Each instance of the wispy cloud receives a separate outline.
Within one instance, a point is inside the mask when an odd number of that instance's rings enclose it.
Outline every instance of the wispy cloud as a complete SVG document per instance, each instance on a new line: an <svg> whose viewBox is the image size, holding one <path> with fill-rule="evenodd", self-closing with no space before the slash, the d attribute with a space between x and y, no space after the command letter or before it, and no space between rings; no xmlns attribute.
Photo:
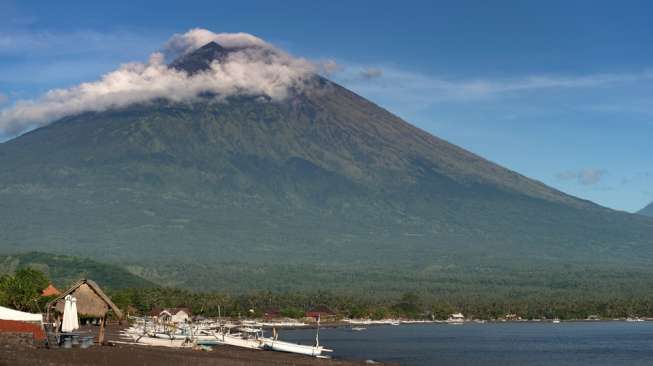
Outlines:
<svg viewBox="0 0 653 366"><path fill-rule="evenodd" d="M381 77L383 76L383 70L379 68L371 67L370 68L366 68L360 71L360 77L366 80L369 80Z"/></svg>
<svg viewBox="0 0 653 366"><path fill-rule="evenodd" d="M628 176L622 177L621 182L622 185L626 185L636 183L642 183L646 185L653 185L653 171L639 171L633 173Z"/></svg>
<svg viewBox="0 0 653 366"><path fill-rule="evenodd" d="M575 170L569 170L558 173L556 176L557 179L563 181L574 181L582 185L588 186L597 184L608 174L607 170L603 169L587 168L589 169Z"/></svg>
<svg viewBox="0 0 653 366"><path fill-rule="evenodd" d="M653 97L646 93L642 93L639 95L634 95L626 100L605 102L598 103L578 106L579 108L585 111L611 114L619 116L623 115L625 113L634 113L645 118L650 119L653 115Z"/></svg>
<svg viewBox="0 0 653 366"><path fill-rule="evenodd" d="M8 96L0 92L0 105L4 104L8 100Z"/></svg>
<svg viewBox="0 0 653 366"><path fill-rule="evenodd" d="M517 92L526 92L553 89L562 89L604 87L621 84L645 81L649 82L653 81L653 69L634 73L610 73L583 75L535 75L507 78L495 78L473 79L439 77L400 69L390 66L363 66L355 64L344 68L344 72L334 76L340 81L349 86L365 92L380 94L384 93L401 94L416 101L431 102L458 100L474 100L494 97Z"/></svg>

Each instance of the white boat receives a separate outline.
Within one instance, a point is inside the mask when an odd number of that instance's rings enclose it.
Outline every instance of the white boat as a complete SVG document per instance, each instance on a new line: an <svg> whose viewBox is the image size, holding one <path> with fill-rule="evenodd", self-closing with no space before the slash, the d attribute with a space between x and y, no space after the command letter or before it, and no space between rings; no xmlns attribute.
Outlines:
<svg viewBox="0 0 653 366"><path fill-rule="evenodd" d="M276 351L293 353L316 357L321 356L323 352L332 352L332 350L325 348L321 346L312 346L296 344L288 342L281 341L270 338L264 338L263 342L265 349L268 349Z"/></svg>
<svg viewBox="0 0 653 366"><path fill-rule="evenodd" d="M367 329L368 328L362 327L351 327L351 330L354 331L363 331Z"/></svg>
<svg viewBox="0 0 653 366"><path fill-rule="evenodd" d="M302 345L278 340L276 334L277 329L273 328L273 338L263 337L263 330L256 327L257 323L250 321L244 321L239 324L206 323L198 324L189 324L171 327L166 324L158 324L144 320L137 323L121 332L123 337L132 340L135 344L155 346L174 347L178 348L185 347L213 345L226 345L244 348L261 350L265 349L276 351L294 353L316 357L324 357L321 353L333 351L319 345L319 319L315 346Z"/></svg>
<svg viewBox="0 0 653 366"><path fill-rule="evenodd" d="M556 319L553 320L552 323L557 324L559 324L561 321L560 320L556 318Z"/></svg>
<svg viewBox="0 0 653 366"><path fill-rule="evenodd" d="M236 334L216 334L214 338L218 344L227 345L251 349L263 349L263 342L262 338L244 338L242 334L238 333Z"/></svg>
<svg viewBox="0 0 653 366"><path fill-rule="evenodd" d="M168 339L183 340L189 338L187 335L179 333L155 333L153 334L154 338Z"/></svg>
<svg viewBox="0 0 653 366"><path fill-rule="evenodd" d="M308 324L294 320L288 320L286 321L277 321L265 322L261 322L260 325L261 326L269 328L285 328L300 327L304 327L308 326Z"/></svg>
<svg viewBox="0 0 653 366"><path fill-rule="evenodd" d="M628 322L644 322L644 320L638 317L629 317L625 320Z"/></svg>
<svg viewBox="0 0 653 366"><path fill-rule="evenodd" d="M137 344L152 346L169 347L178 348L187 347L191 347L192 343L189 339L185 338L184 339L164 338L155 337L148 335L132 335L132 340Z"/></svg>
<svg viewBox="0 0 653 366"><path fill-rule="evenodd" d="M449 324L458 325L463 324L465 320L465 318L463 314L459 312L460 313L451 314L449 318L448 318L446 322Z"/></svg>

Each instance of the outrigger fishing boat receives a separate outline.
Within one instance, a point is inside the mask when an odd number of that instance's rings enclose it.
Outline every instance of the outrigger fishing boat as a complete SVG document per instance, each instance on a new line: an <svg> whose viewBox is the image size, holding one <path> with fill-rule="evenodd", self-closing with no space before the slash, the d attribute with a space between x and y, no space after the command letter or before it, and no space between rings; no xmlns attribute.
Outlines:
<svg viewBox="0 0 653 366"><path fill-rule="evenodd" d="M261 328L253 327L249 321L243 327L232 324L213 323L176 325L168 324L159 324L151 322L146 319L138 319L134 325L122 332L125 337L131 339L134 343L144 345L182 348L184 347L203 346L226 345L250 349L265 350L293 353L316 357L324 357L323 353L333 351L319 345L319 320L318 318L315 342L313 346L297 344L278 340L277 328L273 328L273 337L265 337Z"/></svg>
<svg viewBox="0 0 653 366"><path fill-rule="evenodd" d="M316 357L327 357L322 355L323 352L332 352L333 350L322 347L319 343L319 333L320 319L318 316L317 320L317 324L315 341L315 345L311 346L307 345L302 345L278 340L278 335L275 328L273 331L273 338L263 338L264 349L267 349L282 352L286 352L299 354Z"/></svg>

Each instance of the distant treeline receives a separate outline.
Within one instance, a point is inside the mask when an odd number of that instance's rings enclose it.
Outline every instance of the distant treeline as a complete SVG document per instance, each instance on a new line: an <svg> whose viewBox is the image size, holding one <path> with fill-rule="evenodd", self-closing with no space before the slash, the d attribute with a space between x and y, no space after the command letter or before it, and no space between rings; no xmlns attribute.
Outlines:
<svg viewBox="0 0 653 366"><path fill-rule="evenodd" d="M589 295L585 292L567 291L563 292L545 291L538 295L530 295L502 293L493 296L483 292L470 292L465 295L436 295L432 293L414 291L395 296L378 296L372 293L347 294L331 291L307 291L285 292L259 291L241 294L226 291L196 292L173 288L151 286L135 288L107 289L108 294L117 305L132 315L145 314L154 308L173 307L188 307L194 315L240 317L263 317L267 311L289 318L302 318L307 310L319 305L326 305L340 317L381 319L385 318L446 319L451 313L462 312L467 318L486 319L501 319L510 314L526 319L550 318L571 319L584 319L594 315L606 319L632 317L653 317L653 296L648 295L636 296L604 292ZM50 282L47 276L34 268L20 268L13 273L0 276L0 305L24 311L44 311L44 305L49 299L41 296L41 292Z"/></svg>
<svg viewBox="0 0 653 366"><path fill-rule="evenodd" d="M262 317L267 311L274 311L285 317L301 319L306 311L317 305L326 305L341 317L381 319L386 318L433 319L446 319L450 314L461 311L467 318L484 319L501 319L510 313L525 319L557 318L564 319L585 319L591 316L597 316L606 319L632 317L653 317L653 297L613 298L604 298L582 299L570 297L533 297L514 301L509 298L476 297L439 299L429 295L409 292L396 298L371 300L350 295L341 295L330 292L300 293L276 293L264 291L240 295L231 295L219 292L194 292L168 288L126 289L111 291L110 296L119 307L143 314L154 308L165 307L189 307L194 315L202 315L208 317L217 317L220 309L221 316L236 317Z"/></svg>

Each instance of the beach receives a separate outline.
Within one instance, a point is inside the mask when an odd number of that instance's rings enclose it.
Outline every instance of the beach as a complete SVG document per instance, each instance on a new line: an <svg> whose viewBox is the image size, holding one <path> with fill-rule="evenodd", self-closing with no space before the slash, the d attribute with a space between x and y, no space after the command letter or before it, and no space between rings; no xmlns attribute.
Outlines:
<svg viewBox="0 0 653 366"><path fill-rule="evenodd" d="M299 366L308 365L343 366L365 365L364 362L337 360L321 359L276 352L252 350L227 346L216 347L211 351L197 351L189 349L177 349L129 345L114 345L82 349L78 348L64 349L0 350L0 366L63 365L69 366L84 365L108 365L133 366L160 365L199 366L220 365L243 366L272 365L294 365Z"/></svg>
<svg viewBox="0 0 653 366"><path fill-rule="evenodd" d="M113 323L107 326L106 336L108 345L100 346L96 345L87 349L76 348L66 349L61 348L51 349L44 348L19 350L0 347L0 366L55 365L75 366L80 365L118 365L122 366L163 365L197 365L201 366L218 365L248 366L265 365L294 365L298 366L309 365L342 366L365 365L364 360L359 362L335 359L322 359L286 353L260 350L253 350L228 346L216 346L210 351L194 350L187 348L174 348L146 346L121 343L125 340L120 338L120 331L126 326ZM85 325L80 328L80 332L97 337L98 327Z"/></svg>

